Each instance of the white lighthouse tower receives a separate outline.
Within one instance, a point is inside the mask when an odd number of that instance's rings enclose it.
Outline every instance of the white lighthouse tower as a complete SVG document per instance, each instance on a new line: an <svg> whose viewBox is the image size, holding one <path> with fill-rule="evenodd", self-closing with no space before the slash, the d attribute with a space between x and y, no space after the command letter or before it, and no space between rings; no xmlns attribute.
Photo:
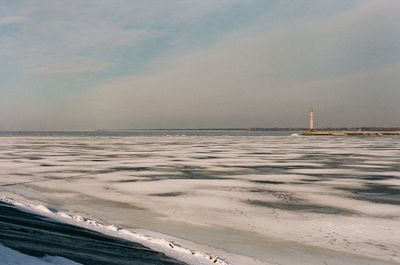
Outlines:
<svg viewBox="0 0 400 265"><path fill-rule="evenodd" d="M314 130L315 132L314 121L314 109L312 106L309 111L309 131L313 132Z"/></svg>

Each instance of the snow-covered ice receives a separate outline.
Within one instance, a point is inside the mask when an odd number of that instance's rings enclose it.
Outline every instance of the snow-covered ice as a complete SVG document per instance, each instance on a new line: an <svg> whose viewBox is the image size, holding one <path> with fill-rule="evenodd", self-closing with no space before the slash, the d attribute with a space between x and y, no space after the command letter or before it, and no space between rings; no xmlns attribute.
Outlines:
<svg viewBox="0 0 400 265"><path fill-rule="evenodd" d="M400 264L400 138L338 138L209 136L156 136L152 137L0 137L0 194L22 207L29 205L44 214L56 215L60 218L99 227L103 230L138 241L146 241L152 248L161 248L173 256L187 252L188 256L203 256L204 260L215 258L230 264L362 264ZM175 245L167 249L172 241Z"/></svg>

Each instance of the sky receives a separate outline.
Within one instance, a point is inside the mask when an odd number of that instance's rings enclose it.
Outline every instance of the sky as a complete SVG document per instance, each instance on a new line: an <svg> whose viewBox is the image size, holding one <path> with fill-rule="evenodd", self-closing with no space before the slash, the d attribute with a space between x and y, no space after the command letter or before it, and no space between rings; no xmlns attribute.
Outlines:
<svg viewBox="0 0 400 265"><path fill-rule="evenodd" d="M0 130L75 130L161 128L227 128L250 127L307 127L308 107L314 106L317 127L372 126L400 127L400 0L279 0L19 0L0 0Z"/></svg>

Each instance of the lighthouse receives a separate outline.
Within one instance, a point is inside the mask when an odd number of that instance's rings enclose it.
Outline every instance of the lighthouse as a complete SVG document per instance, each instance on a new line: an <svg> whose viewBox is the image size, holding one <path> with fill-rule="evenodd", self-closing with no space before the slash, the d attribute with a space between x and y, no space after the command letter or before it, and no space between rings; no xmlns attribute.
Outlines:
<svg viewBox="0 0 400 265"><path fill-rule="evenodd" d="M312 106L309 111L309 131L313 132L314 130L315 132L314 123L314 110Z"/></svg>

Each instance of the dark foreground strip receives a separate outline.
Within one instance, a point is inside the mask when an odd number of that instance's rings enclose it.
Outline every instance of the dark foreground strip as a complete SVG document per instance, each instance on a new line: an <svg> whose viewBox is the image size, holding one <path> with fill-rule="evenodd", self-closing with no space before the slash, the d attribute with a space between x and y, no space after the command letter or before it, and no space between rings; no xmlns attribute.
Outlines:
<svg viewBox="0 0 400 265"><path fill-rule="evenodd" d="M184 263L168 257L162 253L150 249L140 244L109 236L100 233L75 226L58 222L38 215L21 211L10 205L0 202L0 243L8 247L29 255L39 257L43 257L46 255L63 257L79 263L90 265L108 264L113 265L129 264L148 265L158 264L167 265L183 265Z"/></svg>

